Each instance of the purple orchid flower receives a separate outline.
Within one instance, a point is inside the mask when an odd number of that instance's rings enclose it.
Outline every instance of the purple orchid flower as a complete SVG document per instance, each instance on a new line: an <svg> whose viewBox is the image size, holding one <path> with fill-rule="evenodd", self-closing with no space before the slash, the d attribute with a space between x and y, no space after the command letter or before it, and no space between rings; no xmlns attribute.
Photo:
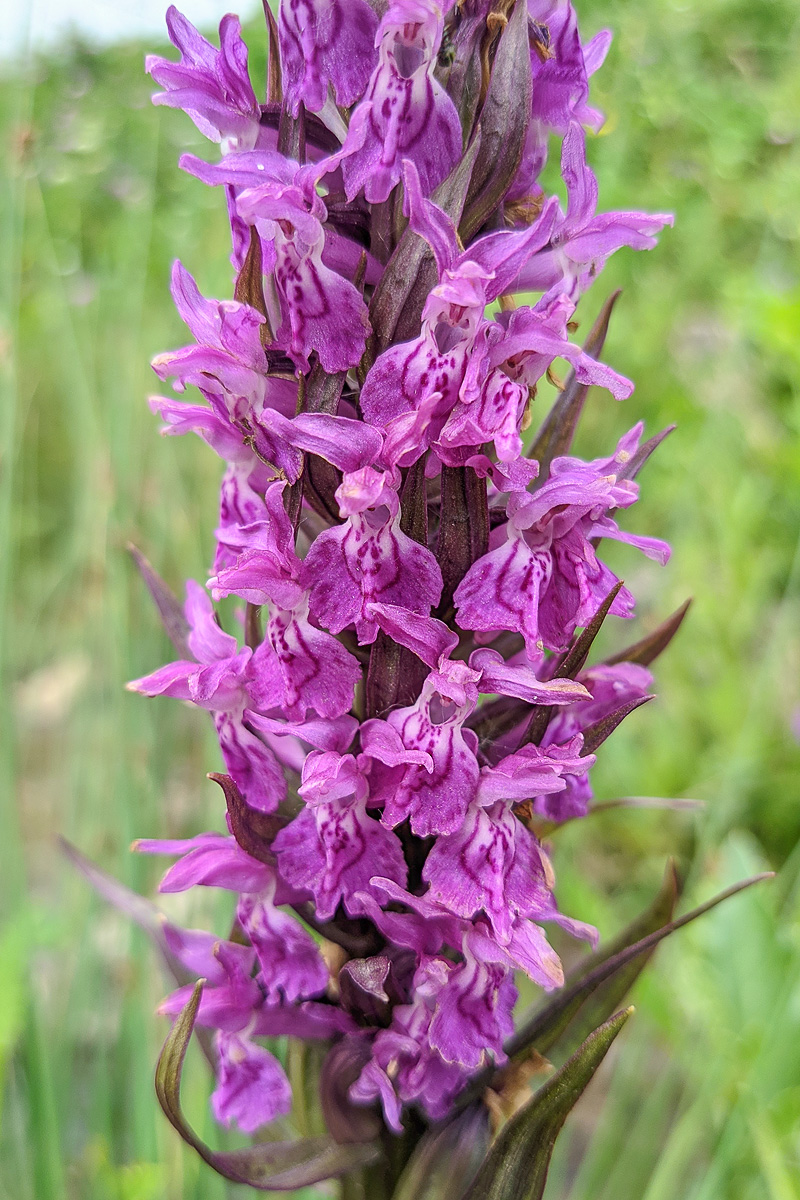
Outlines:
<svg viewBox="0 0 800 1200"><path fill-rule="evenodd" d="M607 512L634 504L639 486L621 474L638 446L642 428L639 424L621 439L614 457L587 464L566 457L553 461L550 479L535 492L513 492L507 506L508 523L496 532L496 546L472 566L455 593L460 627L484 631L507 629L523 635L529 658L534 658L541 643L551 650L564 650L577 627L586 624L618 580L597 557L592 541L599 537L609 537L634 545L649 557L665 564L670 548L663 541L623 533ZM635 601L627 588L622 588L610 608L612 614L630 618Z"/></svg>
<svg viewBox="0 0 800 1200"><path fill-rule="evenodd" d="M430 897L455 915L470 918L484 911L500 944L508 944L516 917L538 919L549 910L553 881L549 865L540 845L513 812L513 803L565 791L565 773L577 777L586 772L594 760L593 756L579 757L581 738L563 746L549 746L547 752L532 744L500 761L496 768L484 767L474 797L461 824L455 832L438 838L424 866L423 877L430 885Z"/></svg>
<svg viewBox="0 0 800 1200"><path fill-rule="evenodd" d="M403 533L399 526L400 504L397 489L400 473L386 474L366 466L360 471L347 474L335 494L344 524L325 531L314 541L305 560L303 575L309 586L309 600L312 616L333 633L338 633L354 622L360 644L374 642L378 631L378 622L372 608L375 603L396 605L411 613L427 614L439 600L442 588L441 572L432 552Z"/></svg>
<svg viewBox="0 0 800 1200"><path fill-rule="evenodd" d="M273 752L246 728L242 720L244 709L257 706L251 698L251 689L258 684L261 657L247 647L239 649L235 638L225 633L217 623L210 599L197 582L188 581L185 612L191 631L188 637L188 648L195 656L195 660L179 660L128 684L128 688L148 696L166 695L189 701L212 712L223 757L229 772L251 805L264 811L273 811L286 796L286 780Z"/></svg>
<svg viewBox="0 0 800 1200"><path fill-rule="evenodd" d="M597 179L586 161L586 141L584 131L578 123L572 122L563 140L561 170L567 190L568 201L566 213L560 211L548 245L529 258L514 283L514 291L562 291L576 300L593 282L611 255L624 246L639 250L654 248L657 234L665 225L673 225L673 214L651 214L636 212L597 213L598 191Z"/></svg>
<svg viewBox="0 0 800 1200"><path fill-rule="evenodd" d="M323 921L332 918L340 901L349 915L359 915L361 908L357 894L367 888L372 875L380 874L404 886L407 871L401 845L396 836L367 813L368 790L367 781L352 755L342 756L329 751L312 753L306 760L300 792L306 805L297 817L277 835L273 845L281 874L293 887L310 891L314 897L317 914Z"/></svg>
<svg viewBox="0 0 800 1200"><path fill-rule="evenodd" d="M255 225L263 240L272 243L275 261L274 280L284 319L277 331L277 342L284 347L301 370L309 370L309 354L315 350L326 371L335 372L357 365L363 353L370 328L366 305L356 286L323 263L325 206L317 195L312 198L300 187L268 182L259 187L244 190L237 199L237 212L247 223Z"/></svg>
<svg viewBox="0 0 800 1200"><path fill-rule="evenodd" d="M529 37L533 83L531 118L527 130L521 165L506 199L512 202L535 198L539 191L536 182L547 160L549 139L553 133L563 136L574 121L597 132L604 123L603 113L588 105L589 78L603 63L611 44L611 32L602 29L586 46L581 43L575 10L569 0L529 0Z"/></svg>
<svg viewBox="0 0 800 1200"><path fill-rule="evenodd" d="M600 129L587 84L609 47L606 30L584 46L571 0L526 0L507 23L482 0L446 11L434 0L282 0L270 54L270 102L253 92L236 17L223 18L218 51L172 8L167 22L180 62L149 57L146 66L162 89L155 102L181 108L224 152L215 165L184 154L180 166L207 185L225 188L239 301L206 299L183 264L173 268L171 293L194 343L154 359L158 379L198 389L202 400L151 398L168 434L196 433L224 462L209 592L189 582L184 624L163 584L148 578L181 657L128 686L188 701L212 713L223 758L227 832L137 843L139 851L176 857L159 884L163 894L213 886L232 894L227 938L165 922L158 935L160 948L203 986L196 1023L216 1036L216 1084L211 1101L216 1119L250 1133L290 1111L292 1088L267 1039L286 1036L326 1043L321 1099L333 1140L382 1146L416 1106L409 1149L422 1123L444 1121L477 1074L499 1087L512 1033L517 970L546 992L561 986L565 975L546 928L594 943L597 931L560 911L544 829L588 812L598 723L648 693L651 673L636 662L586 662L596 616L618 580L601 559L603 539L623 540L662 564L670 551L662 541L621 531L616 516L639 497L633 477L649 451L636 424L610 456L584 461L553 449L571 444L570 392L558 401L536 438L542 465L526 456L523 437L537 387L559 358L570 363L576 384L628 398L634 385L569 340L579 299L617 248L649 249L669 215L601 212L583 128ZM505 101L494 66L516 46L533 77L531 107L505 147L495 125ZM560 139L566 209L540 183L551 139ZM212 603L228 596L241 601L245 646L219 626ZM164 999L159 1011L175 1018L194 993L185 985ZM620 587L609 612L631 617L635 597ZM461 148L475 146L481 124L480 157L470 176Z"/></svg>
<svg viewBox="0 0 800 1200"><path fill-rule="evenodd" d="M321 177L335 168L335 155L312 167L302 167L269 151L231 155L214 167L191 156L183 156L181 165L210 186L222 184L233 191L235 214L246 226L255 226L261 237L264 269L272 274L278 305L271 315L276 329L276 344L288 354L303 372L309 369L309 355L315 350L326 371L335 372L358 364L370 330L366 305L356 286L336 271L343 248L341 239L337 240L333 266L326 265L327 209L315 187ZM360 256L356 254L344 259L343 265L355 270Z"/></svg>
<svg viewBox="0 0 800 1200"><path fill-rule="evenodd" d="M248 75L246 47L241 38L241 29L238 19L231 15L223 17L219 27L220 49L216 50L175 7L171 6L167 12L167 25L171 41L182 54L178 64L157 56L146 56L145 69L165 91L154 95L152 102L184 109L202 133L212 141L223 143L223 149L251 149L257 144L260 128L260 109Z"/></svg>
<svg viewBox="0 0 800 1200"><path fill-rule="evenodd" d="M259 678L251 708L267 713L278 706L290 720L304 720L310 708L322 717L332 719L344 716L352 705L355 686L360 677L359 663L330 635L309 622L309 595L300 582L301 564L294 551L294 532L280 501L286 484L272 483L264 496L270 519L243 530L245 549L234 564L211 579L212 593L218 598L233 593L257 605L269 603L271 608L265 639L259 649Z"/></svg>
<svg viewBox="0 0 800 1200"><path fill-rule="evenodd" d="M230 1126L234 1121L243 1132L250 1133L290 1110L292 1095L290 1084L281 1065L271 1053L240 1034L219 1032L216 1043L219 1061L217 1086L211 1098L212 1107L217 1121Z"/></svg>
<svg viewBox="0 0 800 1200"><path fill-rule="evenodd" d="M544 300L534 308L501 315L499 323L484 320L486 305L511 289L524 264L549 242L557 210L551 201L533 226L513 234L489 234L473 243L468 251L460 252L454 223L430 201L423 198L414 166L408 163L404 171L412 228L427 240L435 253L440 281L427 300L419 339L386 350L373 365L361 391L361 407L367 420L386 428L389 441L394 423L412 411L425 412L426 425L416 445L420 450L432 442L439 458L449 465L461 465L487 441L494 441L501 460L515 461L521 454L520 425L530 390L555 357L567 357L582 381L609 387L618 399L630 394L633 385L609 368L592 359L568 341L567 323L575 307L565 295ZM395 458L407 466L406 455Z"/></svg>
<svg viewBox="0 0 800 1200"><path fill-rule="evenodd" d="M412 160L418 172L422 190L427 196L448 174L462 153L462 132L457 110L434 76L443 30L443 13L434 0L393 0L381 21L375 39L380 58L362 101L354 113L344 147L342 167L347 195L351 200L362 190L369 204L384 202L400 179L402 160Z"/></svg>

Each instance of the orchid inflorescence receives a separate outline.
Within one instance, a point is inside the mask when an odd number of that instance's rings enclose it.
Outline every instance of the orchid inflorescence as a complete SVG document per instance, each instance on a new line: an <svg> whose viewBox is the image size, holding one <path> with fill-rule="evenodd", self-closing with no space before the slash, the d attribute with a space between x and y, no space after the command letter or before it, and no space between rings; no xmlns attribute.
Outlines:
<svg viewBox="0 0 800 1200"><path fill-rule="evenodd" d="M166 20L181 61L147 58L159 103L182 108L223 153L214 164L185 154L180 166L206 184L224 188L233 242L234 299L207 299L181 262L173 269L171 293L195 343L155 359L158 378L199 389L204 403L153 397L166 434L197 433L225 461L215 553L209 583L188 582L184 613L167 613L179 659L128 685L137 692L186 700L212 713L224 766L227 832L136 843L139 851L178 857L161 882L162 893L216 886L238 896L230 936L163 926L172 961L205 982L193 1017L215 1035L214 1115L251 1133L291 1110L292 1094L284 1067L260 1039L288 1035L330 1047L322 1072L323 1110L338 1141L440 1121L458 1109L473 1079L506 1064L519 971L547 991L563 984L562 966L542 927L551 922L592 943L594 929L558 910L543 834L589 811L593 752L618 722L650 694L649 663L667 636L587 667L590 642L606 615L631 618L635 599L602 560L602 541L615 538L664 564L667 544L623 530L617 517L637 500L636 474L662 435L642 444L639 424L592 462L568 455L588 386L627 398L633 384L599 360L612 299L583 350L570 340L576 304L617 248L650 249L669 215L597 211L599 189L586 157L586 133L604 120L588 103L588 82L611 44L605 30L583 46L570 0L460 0L447 11L432 0L283 0L270 31L266 98L253 91L238 20L224 16L217 50L173 7ZM555 406L525 446L538 385L545 376L557 385ZM558 138L566 206L538 182ZM222 629L213 603L231 595L241 600L239 637ZM168 997L160 1011L179 1015L194 993L190 982ZM163 612L171 609L166 590L146 569ZM571 365L565 386L552 368L558 358Z"/></svg>

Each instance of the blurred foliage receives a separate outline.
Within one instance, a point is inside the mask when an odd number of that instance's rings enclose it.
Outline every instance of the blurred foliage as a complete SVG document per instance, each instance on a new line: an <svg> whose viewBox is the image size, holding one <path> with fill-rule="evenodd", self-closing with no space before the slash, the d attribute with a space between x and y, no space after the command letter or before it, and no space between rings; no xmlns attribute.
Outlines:
<svg viewBox="0 0 800 1200"><path fill-rule="evenodd" d="M691 902L766 864L782 869L776 882L735 900L662 949L635 994L639 1012L580 1105L557 1152L547 1195L580 1200L787 1200L800 1196L799 1070L800 898L800 749L791 727L800 708L800 254L800 17L790 0L748 5L735 0L583 0L579 7L586 36L609 24L616 40L593 91L609 122L590 146L605 208L673 209L677 223L651 255L618 254L578 311L585 330L612 287L623 286L605 357L637 382L635 396L619 407L604 393L592 396L577 451L598 456L640 415L649 429L679 425L642 476L643 493L626 526L670 539L675 557L664 571L615 546L612 563L640 598L638 620L604 635L615 650L694 595L690 618L656 671L661 700L633 716L604 748L595 775L599 800L634 795L702 798L702 814L616 809L564 828L553 844L562 907L613 933L656 888L667 853L679 852ZM159 867L126 853L133 836L194 833L218 822L218 800L203 774L217 761L203 719L180 705L128 696L120 684L162 662L169 651L124 550L133 539L177 588L185 575L204 578L215 516L218 463L198 441L160 440L144 399L153 385L148 359L184 339L168 295L169 263L179 255L209 294L230 294L226 218L219 196L176 170L179 151L208 149L183 114L152 109L138 45L93 52L71 45L0 82L3 200L0 209L0 372L4 401L0 485L3 705L0 870L0 1198L6 1200L207 1200L236 1195L179 1146L155 1106L151 1073L163 1027L150 1015L164 985L139 934L99 905L57 857L53 837L61 831L135 888L152 889ZM199 1132L211 1136L204 1067L190 1062L184 1095ZM171 897L170 913L193 924L224 920L225 900ZM253 27L252 78L263 78L262 32Z"/></svg>

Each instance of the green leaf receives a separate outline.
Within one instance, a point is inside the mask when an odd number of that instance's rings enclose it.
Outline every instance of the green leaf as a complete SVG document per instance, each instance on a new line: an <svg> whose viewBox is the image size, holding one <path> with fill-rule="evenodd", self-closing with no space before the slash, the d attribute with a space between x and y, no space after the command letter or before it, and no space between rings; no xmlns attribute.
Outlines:
<svg viewBox="0 0 800 1200"><path fill-rule="evenodd" d="M648 666L667 648L678 631L692 602L691 597L650 634L616 654L605 659L603 663L611 665L623 662L630 662Z"/></svg>
<svg viewBox="0 0 800 1200"><path fill-rule="evenodd" d="M595 968L613 958L652 933L664 927L672 920L680 889L674 864L671 859L667 865L661 886L650 905L618 935L587 958L568 978L557 998L565 1001L551 1015L549 1022L540 1025L534 1046L542 1056L550 1056L557 1049L559 1059L567 1058L592 1030L604 1022L618 1009L655 951L655 945L631 959L587 994L580 986Z"/></svg>
<svg viewBox="0 0 800 1200"><path fill-rule="evenodd" d="M505 1125L492 1147L473 1184L465 1194L462 1200L539 1200L543 1194L554 1144L567 1116L587 1086L633 1009L629 1008L617 1014L590 1035L571 1059L542 1086L529 1103Z"/></svg>
<svg viewBox="0 0 800 1200"><path fill-rule="evenodd" d="M205 981L200 979L195 986L191 998L177 1017L161 1051L155 1072L155 1088L161 1106L170 1122L186 1142L193 1147L204 1161L226 1179L264 1191L278 1191L304 1187L369 1165L377 1161L381 1151L374 1143L341 1145L328 1138L314 1138L283 1142L266 1142L233 1152L215 1152L197 1137L183 1116L180 1105L180 1087L183 1064L194 1027Z"/></svg>
<svg viewBox="0 0 800 1200"><path fill-rule="evenodd" d="M446 1124L433 1127L422 1136L407 1164L392 1196L392 1200L458 1200L473 1180L485 1156L489 1144L488 1109L480 1102L470 1106Z"/></svg>
<svg viewBox="0 0 800 1200"><path fill-rule="evenodd" d="M651 917L655 918L668 905L670 888L669 874L653 906L622 934L616 942L590 956L579 970L551 1000L520 1027L505 1049L511 1058L522 1056L532 1048L550 1049L584 1003L610 981L622 979L626 987L618 986L618 995L623 996L660 942L731 897L765 879L772 878L772 873L767 872L739 882L683 916L667 923L619 949L616 948L646 927ZM602 999L598 1008L587 1009L586 1021L596 1018L603 1005ZM607 1002L615 1003L608 998L615 994L613 988L604 993ZM635 963L641 963L634 972L630 969Z"/></svg>

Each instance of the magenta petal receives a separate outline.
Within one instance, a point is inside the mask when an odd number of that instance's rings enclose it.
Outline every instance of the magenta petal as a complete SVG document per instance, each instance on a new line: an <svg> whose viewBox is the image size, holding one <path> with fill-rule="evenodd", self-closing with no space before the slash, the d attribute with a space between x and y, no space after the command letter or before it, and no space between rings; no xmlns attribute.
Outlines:
<svg viewBox="0 0 800 1200"><path fill-rule="evenodd" d="M470 667L481 672L478 688L479 692L499 694L521 698L532 704L564 705L590 698L590 694L582 683L569 679L540 680L531 666L507 663L497 651L486 648L477 650L470 656Z"/></svg>
<svg viewBox="0 0 800 1200"><path fill-rule="evenodd" d="M187 701L191 699L189 688L189 677L197 671L197 662L183 660L168 664L147 676L131 681L126 685L128 689L151 697L163 695Z"/></svg>
<svg viewBox="0 0 800 1200"><path fill-rule="evenodd" d="M265 1049L236 1034L220 1033L216 1041L219 1057L217 1087L212 1096L212 1106L216 1119L227 1126L236 1123L243 1132L250 1133L290 1110L292 1097L290 1084L277 1059Z"/></svg>
<svg viewBox="0 0 800 1200"><path fill-rule="evenodd" d="M391 1081L385 1071L373 1060L366 1064L357 1080L350 1086L349 1097L357 1104L370 1104L380 1099L387 1125L397 1134L402 1133L401 1106Z"/></svg>
<svg viewBox="0 0 800 1200"><path fill-rule="evenodd" d="M300 448L316 454L330 462L344 472L355 472L375 462L380 455L382 440L380 433L361 422L345 417L332 416L324 413L307 413L296 416L291 423L292 441ZM342 322L347 318L340 316Z"/></svg>
<svg viewBox="0 0 800 1200"><path fill-rule="evenodd" d="M552 570L550 554L532 551L522 537L509 528L509 535L505 543L476 561L467 573L454 594L458 623L463 629L483 631L502 629L522 633L529 657L535 657L539 640L538 612L540 596L548 584Z"/></svg>
<svg viewBox="0 0 800 1200"><path fill-rule="evenodd" d="M374 38L378 20L370 5L363 0L283 0L279 8L278 23L284 95L292 113L296 118L301 101L309 111L319 112L327 100L329 84L333 86L338 106L348 108L365 91L375 62Z"/></svg>
<svg viewBox="0 0 800 1200"><path fill-rule="evenodd" d="M266 717L248 710L244 717L254 729L274 737L293 736L320 750L331 750L344 755L352 742L359 725L355 717L347 715L326 719L311 719L301 722L289 722Z"/></svg>
<svg viewBox="0 0 800 1200"><path fill-rule="evenodd" d="M304 809L289 825L279 832L273 844L281 874L292 886L309 890L314 895L317 915L322 921L332 919L340 900L351 915L357 915L361 909L355 894L369 889L369 879L377 872L405 885L406 866L399 840L379 823L368 816L364 802L335 800Z"/></svg>
<svg viewBox="0 0 800 1200"><path fill-rule="evenodd" d="M220 942L214 935L205 931L181 928L164 921L163 932L166 944L172 955L195 976L206 978L211 985L224 983L229 976L217 953ZM251 948L227 942L227 954L239 960L242 971L246 974L251 973L255 958L255 954Z"/></svg>
<svg viewBox="0 0 800 1200"><path fill-rule="evenodd" d="M324 992L329 982L329 972L314 940L295 918L277 909L267 895L260 897L247 895L242 897L237 908L237 916L257 955L264 985L270 995L283 995L287 1001L316 996Z"/></svg>
<svg viewBox="0 0 800 1200"><path fill-rule="evenodd" d="M563 969L559 958L548 942L544 931L531 920L519 919L514 923L507 947L508 953L518 967L525 971L532 980L548 991L563 985L564 979Z"/></svg>
<svg viewBox="0 0 800 1200"><path fill-rule="evenodd" d="M430 1044L446 1063L453 1063L470 1072L478 1069L490 1059L499 1065L504 1062L503 1042L513 1031L512 1009L517 997L517 992L507 967L498 963L476 960L470 954L466 962L451 972L446 984L439 993L428 1036Z"/></svg>
<svg viewBox="0 0 800 1200"><path fill-rule="evenodd" d="M423 750L407 748L396 729L386 721L371 719L361 725L360 737L362 752L369 757L376 759L390 767L404 765L409 763L419 765L432 772L433 768L433 760L430 754Z"/></svg>
<svg viewBox="0 0 800 1200"><path fill-rule="evenodd" d="M382 603L372 603L369 607L369 615L373 616L381 629L395 641L409 649L430 667L434 667L458 645L458 636L437 618L415 614L400 606Z"/></svg>
<svg viewBox="0 0 800 1200"><path fill-rule="evenodd" d="M333 636L309 625L306 602L291 610L275 610L267 626L267 637L275 653L278 668L283 681L284 696L281 702L287 716L293 719L303 719L311 708L321 717L335 718L345 714L352 706L355 687L361 676L360 664Z"/></svg>
<svg viewBox="0 0 800 1200"><path fill-rule="evenodd" d="M192 579L186 584L187 594L185 613L191 627L191 632L188 639L190 649L200 663L211 663L232 658L238 651L238 645L235 638L224 633L217 621L210 598L204 589Z"/></svg>
<svg viewBox="0 0 800 1200"><path fill-rule="evenodd" d="M183 108L205 136L214 141L229 139L234 143L248 147L255 144L259 130L259 107L248 76L246 49L241 39L238 19L231 15L223 17L220 27L220 49L216 50L175 7L171 6L166 14L170 40L182 53L178 64L157 56L147 56L145 66L156 82L167 90L153 96L154 103Z"/></svg>
<svg viewBox="0 0 800 1200"><path fill-rule="evenodd" d="M437 839L425 863L423 877L430 884L429 897L457 916L471 918L484 909L500 937L508 937L512 916L506 896L506 879L513 861L517 820L509 808L497 804L489 811L474 804L469 808L463 825L453 834Z"/></svg>
<svg viewBox="0 0 800 1200"><path fill-rule="evenodd" d="M402 532L399 526L399 516L377 524L377 518L356 513L342 526L324 532L318 536L305 560L305 574L310 586L309 600L313 615L334 634L355 622L360 643L375 641L378 625L372 606L379 603L400 607L411 613L427 616L431 606L438 602L442 587L441 572L432 553Z"/></svg>
<svg viewBox="0 0 800 1200"><path fill-rule="evenodd" d="M387 787L380 797L384 804L384 822L393 827L408 818L413 831L421 837L450 832L461 825L471 798L475 795L479 771L474 752L458 726L435 726L413 709L390 714L391 721L408 747L423 749L433 758L434 770L430 773L421 766L408 766L397 784Z"/></svg>
<svg viewBox="0 0 800 1200"><path fill-rule="evenodd" d="M228 714L218 714L215 721L220 746L227 770L250 807L268 813L274 812L286 797L287 785L283 772L273 752L256 736L245 727L241 717L234 717Z"/></svg>
<svg viewBox="0 0 800 1200"><path fill-rule="evenodd" d="M184 841L139 840L133 848L142 853L179 854L184 855L165 875L159 887L160 892L179 892L194 886L212 886L234 891L262 891L271 885L274 875L270 868L252 858L241 849L232 837L209 833Z"/></svg>

